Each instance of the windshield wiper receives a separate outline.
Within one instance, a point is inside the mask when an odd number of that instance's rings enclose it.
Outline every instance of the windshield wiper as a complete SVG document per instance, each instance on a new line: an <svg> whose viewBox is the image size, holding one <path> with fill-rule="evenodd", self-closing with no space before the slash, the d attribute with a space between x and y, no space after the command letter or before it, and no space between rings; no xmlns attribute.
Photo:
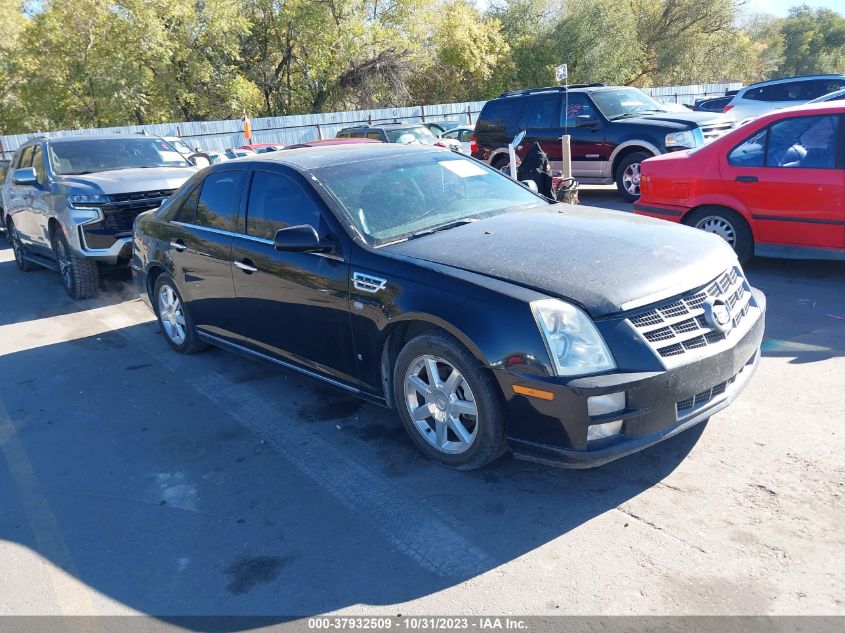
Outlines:
<svg viewBox="0 0 845 633"><path fill-rule="evenodd" d="M620 119L639 116L642 112L643 111L640 111L636 112L631 112L625 113L609 118L610 121L618 120Z"/></svg>
<svg viewBox="0 0 845 633"><path fill-rule="evenodd" d="M408 240L429 235L441 231L472 223L478 220L474 218L466 218L447 223L434 227L410 234L407 238Z"/></svg>

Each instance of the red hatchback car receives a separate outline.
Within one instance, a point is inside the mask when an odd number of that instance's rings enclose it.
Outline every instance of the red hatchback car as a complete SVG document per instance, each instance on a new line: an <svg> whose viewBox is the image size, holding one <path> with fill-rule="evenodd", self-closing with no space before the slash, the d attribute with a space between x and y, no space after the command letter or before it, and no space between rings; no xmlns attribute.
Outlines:
<svg viewBox="0 0 845 633"><path fill-rule="evenodd" d="M634 207L636 213L679 222L717 234L730 243L743 261L754 255L793 258L845 260L845 104L822 103L777 111L761 117L701 148L662 155L643 161L641 168L641 197Z"/></svg>

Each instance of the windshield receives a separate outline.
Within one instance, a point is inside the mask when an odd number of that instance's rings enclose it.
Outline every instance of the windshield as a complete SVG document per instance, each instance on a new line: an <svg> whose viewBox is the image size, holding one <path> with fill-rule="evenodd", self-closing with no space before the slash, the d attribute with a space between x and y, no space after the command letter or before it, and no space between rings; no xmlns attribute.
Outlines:
<svg viewBox="0 0 845 633"><path fill-rule="evenodd" d="M423 126L415 127L392 129L385 129L390 143L409 144L414 143L433 144L437 137L427 128Z"/></svg>
<svg viewBox="0 0 845 633"><path fill-rule="evenodd" d="M659 103L637 88L618 88L620 89L602 90L590 93L596 105L608 120L612 120L636 115L642 113L665 112L665 108Z"/></svg>
<svg viewBox="0 0 845 633"><path fill-rule="evenodd" d="M348 217L370 244L376 246L404 239L449 225L473 220L548 202L502 174L478 162L455 153L438 150L380 157L355 163L354 170L348 165L338 165L316 169L312 172L325 187L331 191L341 204Z"/></svg>
<svg viewBox="0 0 845 633"><path fill-rule="evenodd" d="M190 167L189 163L165 140L153 138L128 138L120 139L80 140L61 142L51 142L50 147L52 170L59 175L74 175L122 169L166 167Z"/></svg>

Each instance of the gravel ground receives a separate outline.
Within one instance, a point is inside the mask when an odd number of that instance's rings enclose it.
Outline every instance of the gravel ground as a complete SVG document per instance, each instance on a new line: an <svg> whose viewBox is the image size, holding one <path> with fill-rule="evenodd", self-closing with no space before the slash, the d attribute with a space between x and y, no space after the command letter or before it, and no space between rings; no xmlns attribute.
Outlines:
<svg viewBox="0 0 845 633"><path fill-rule="evenodd" d="M708 423L639 454L590 471L557 470L504 458L482 472L456 473L434 466L414 450L394 415L305 378L215 350L185 358L169 351L146 307L133 298L123 276L109 277L98 300L72 303L51 271L18 273L5 242L0 242L0 572L0 614L212 614L311 615L329 612L401 614L845 614L845 429L845 264L756 260L747 274L770 297L767 333L760 369L743 397ZM609 188L583 188L582 203L627 210Z"/></svg>

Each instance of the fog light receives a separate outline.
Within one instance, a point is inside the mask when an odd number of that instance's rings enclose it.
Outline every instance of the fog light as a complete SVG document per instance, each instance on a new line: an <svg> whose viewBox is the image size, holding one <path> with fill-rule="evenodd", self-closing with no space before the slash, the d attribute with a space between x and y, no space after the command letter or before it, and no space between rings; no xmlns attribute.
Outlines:
<svg viewBox="0 0 845 633"><path fill-rule="evenodd" d="M618 435L621 431L622 427L622 420L615 421L599 424L591 425L588 427L587 440L588 442Z"/></svg>
<svg viewBox="0 0 845 633"><path fill-rule="evenodd" d="M589 397L587 401L588 415L592 417L613 413L626 409L626 392L618 392L609 394Z"/></svg>

